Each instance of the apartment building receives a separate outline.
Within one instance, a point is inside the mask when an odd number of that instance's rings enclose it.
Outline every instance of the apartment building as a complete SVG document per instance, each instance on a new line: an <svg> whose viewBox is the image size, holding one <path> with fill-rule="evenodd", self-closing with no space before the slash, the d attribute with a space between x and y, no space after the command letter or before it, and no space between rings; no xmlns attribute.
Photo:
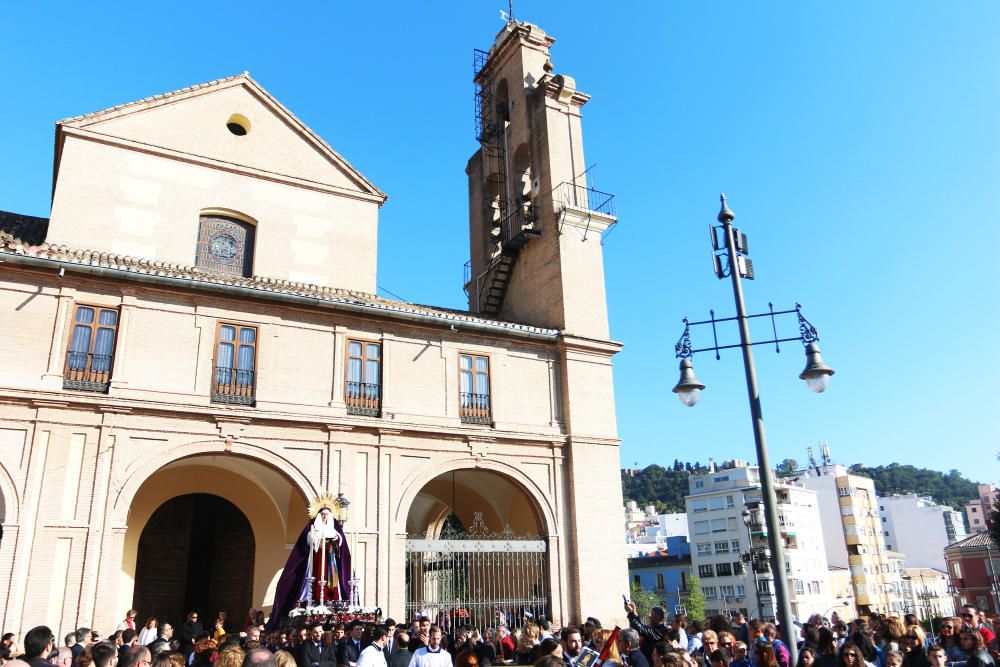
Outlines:
<svg viewBox="0 0 1000 667"><path fill-rule="evenodd" d="M912 568L934 568L940 570L945 569L944 547L967 536L960 512L950 507L939 505L931 499L913 494L879 497L879 515L887 550L901 552L906 555L906 566Z"/></svg>
<svg viewBox="0 0 1000 667"><path fill-rule="evenodd" d="M998 490L991 484L978 484L978 497L966 504L965 511L968 522L970 533L975 534L984 532L988 529L991 519L992 510L996 501Z"/></svg>
<svg viewBox="0 0 1000 667"><path fill-rule="evenodd" d="M814 467L802 472L798 479L804 487L816 493L827 560L832 565L850 569L858 613L862 615L878 612L889 612L900 606L899 595L893 593L894 583L878 509L873 479L851 474L845 466L831 463Z"/></svg>
<svg viewBox="0 0 1000 667"><path fill-rule="evenodd" d="M706 601L705 615L739 611L754 617L775 618L774 578L768 563L767 532L763 516L759 468L738 460L725 463L718 471L713 464L707 473L690 475L689 494L685 499L692 542L692 570L699 579ZM786 551L787 570L793 617L804 621L810 614L826 610L834 604L828 583L826 558L815 492L796 484L782 483L776 487L782 542Z"/></svg>
<svg viewBox="0 0 1000 667"><path fill-rule="evenodd" d="M903 595L905 602L905 613L915 613L922 621L938 617L954 615L956 611L949 587L948 576L946 572L933 568L914 567L903 570Z"/></svg>

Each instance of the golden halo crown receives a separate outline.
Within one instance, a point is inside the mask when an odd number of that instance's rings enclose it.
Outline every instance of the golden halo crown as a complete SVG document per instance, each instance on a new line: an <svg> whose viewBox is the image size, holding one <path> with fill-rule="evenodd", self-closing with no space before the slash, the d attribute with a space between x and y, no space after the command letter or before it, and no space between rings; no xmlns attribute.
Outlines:
<svg viewBox="0 0 1000 667"><path fill-rule="evenodd" d="M308 515L310 519L315 519L322 509L326 508L330 510L333 517L339 521L343 522L346 517L346 508L342 506L337 496L334 495L329 492L325 492L313 499L308 508Z"/></svg>

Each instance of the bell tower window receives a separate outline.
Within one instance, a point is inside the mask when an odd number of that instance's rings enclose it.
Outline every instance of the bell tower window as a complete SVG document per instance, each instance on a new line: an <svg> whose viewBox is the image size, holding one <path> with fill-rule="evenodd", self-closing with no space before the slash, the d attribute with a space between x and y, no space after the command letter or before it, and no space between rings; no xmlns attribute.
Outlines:
<svg viewBox="0 0 1000 667"><path fill-rule="evenodd" d="M200 219L198 247L195 266L208 272L233 276L252 277L255 229L252 224L235 218L215 215L203 215Z"/></svg>

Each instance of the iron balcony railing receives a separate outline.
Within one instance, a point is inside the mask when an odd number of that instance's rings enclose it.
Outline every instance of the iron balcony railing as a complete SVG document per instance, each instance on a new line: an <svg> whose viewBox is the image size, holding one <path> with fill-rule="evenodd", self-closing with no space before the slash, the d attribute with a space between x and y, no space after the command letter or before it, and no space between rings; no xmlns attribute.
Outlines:
<svg viewBox="0 0 1000 667"><path fill-rule="evenodd" d="M251 406L255 404L255 371L247 369L236 369L229 367L215 367L211 402Z"/></svg>
<svg viewBox="0 0 1000 667"><path fill-rule="evenodd" d="M610 217L616 217L614 195L583 186L570 182L563 182L553 190L554 201L557 208L568 208L588 211L601 214Z"/></svg>
<svg viewBox="0 0 1000 667"><path fill-rule="evenodd" d="M63 388L66 389L104 393L108 392L113 357L109 355L70 351L67 353L64 373Z"/></svg>
<svg viewBox="0 0 1000 667"><path fill-rule="evenodd" d="M488 425L492 423L490 407L490 396L487 394L483 394L460 392L460 418L463 423L474 424L484 424Z"/></svg>
<svg viewBox="0 0 1000 667"><path fill-rule="evenodd" d="M381 388L378 384L347 381L346 396L347 413L351 415L379 417L381 409Z"/></svg>

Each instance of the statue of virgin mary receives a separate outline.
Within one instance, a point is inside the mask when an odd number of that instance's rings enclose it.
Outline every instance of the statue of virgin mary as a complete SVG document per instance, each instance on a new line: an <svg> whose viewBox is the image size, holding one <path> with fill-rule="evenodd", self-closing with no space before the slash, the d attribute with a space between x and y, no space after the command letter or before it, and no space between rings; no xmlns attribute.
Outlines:
<svg viewBox="0 0 1000 667"><path fill-rule="evenodd" d="M333 601L346 601L350 599L351 556L342 524L346 517L347 500L341 495L336 497L326 493L313 500L309 508L309 520L304 527L291 552L277 584L272 611L267 629L274 628L298 606L320 613L325 613L317 608Z"/></svg>

